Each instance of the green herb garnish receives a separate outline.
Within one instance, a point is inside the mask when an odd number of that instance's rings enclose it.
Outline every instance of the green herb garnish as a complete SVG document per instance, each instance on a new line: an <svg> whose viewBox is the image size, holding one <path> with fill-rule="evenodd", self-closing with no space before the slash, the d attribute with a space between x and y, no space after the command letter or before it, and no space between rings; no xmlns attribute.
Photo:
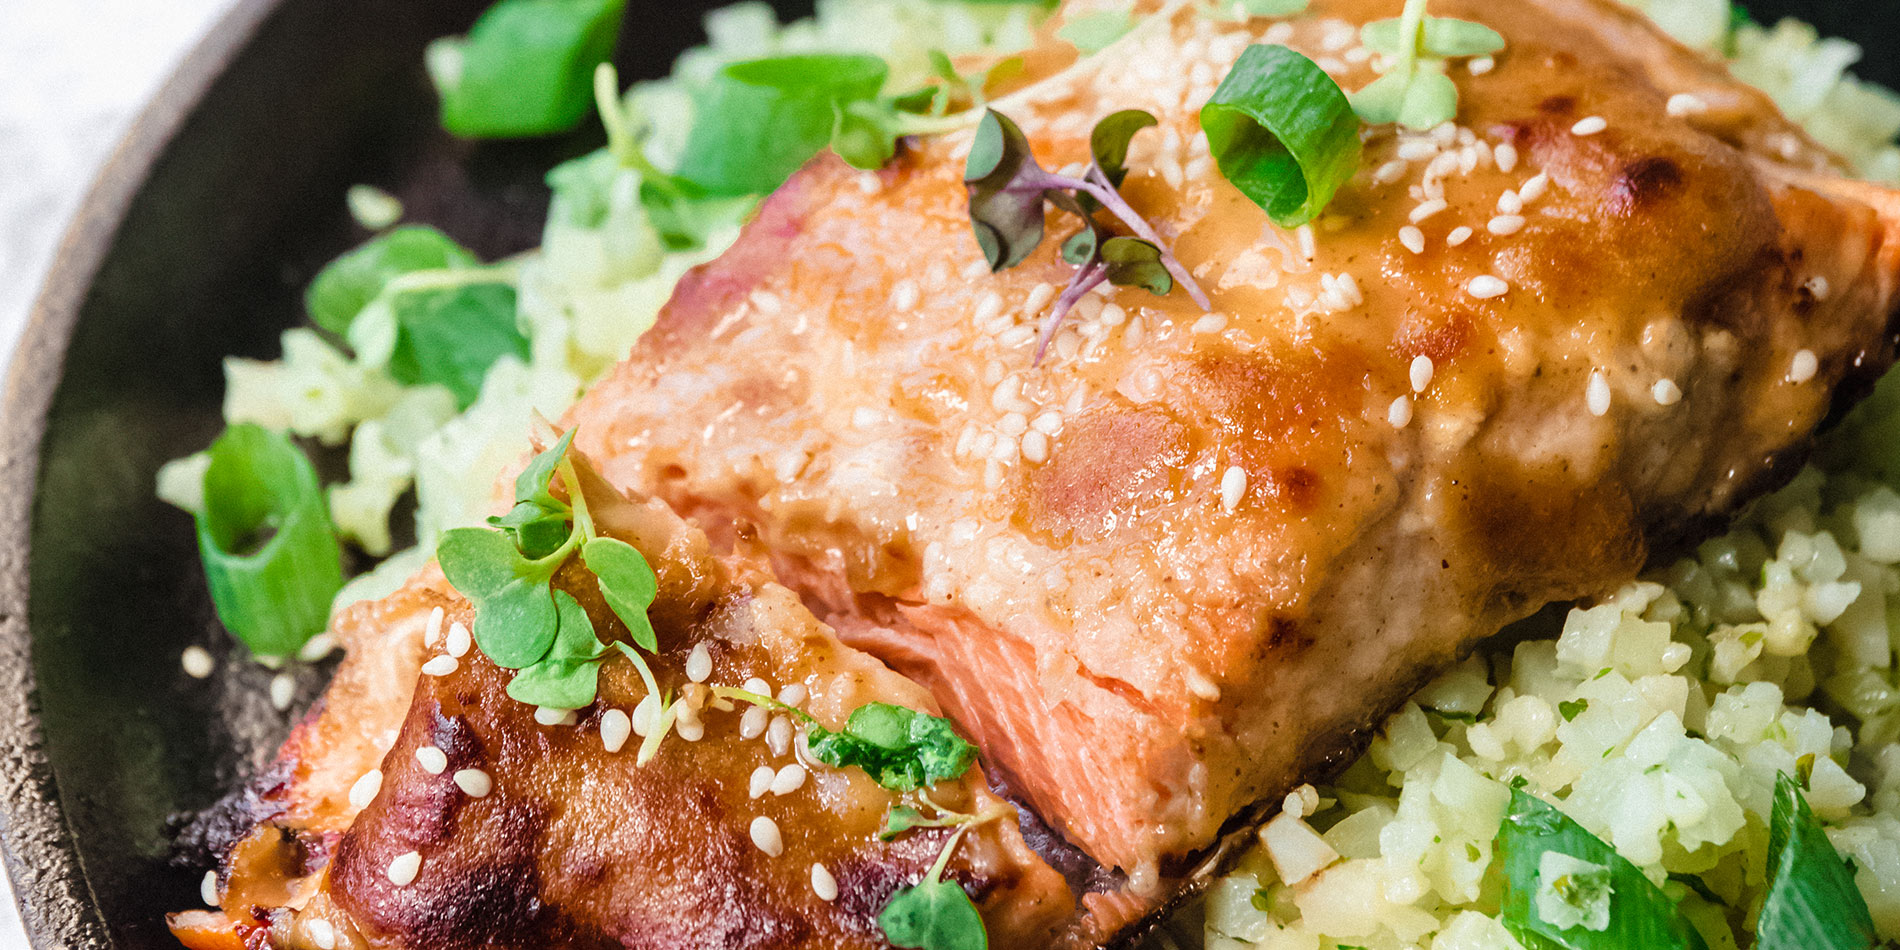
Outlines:
<svg viewBox="0 0 1900 950"><path fill-rule="evenodd" d="M1057 30L1056 35L1074 46L1084 54L1094 53L1106 48L1128 33L1135 26L1132 11L1124 10L1106 10L1083 14L1071 18Z"/></svg>
<svg viewBox="0 0 1900 950"><path fill-rule="evenodd" d="M962 776L974 761L976 749L958 735L948 720L892 704L873 702L859 707L851 714L844 729L835 732L814 724L809 729L808 745L814 758L833 767L860 767L882 786L903 792Z"/></svg>
<svg viewBox="0 0 1900 950"><path fill-rule="evenodd" d="M889 71L883 59L861 54L799 54L732 63L720 71L700 105L680 163L680 173L712 194L730 195L767 192L775 188L833 139L834 131L854 132L853 124L842 122L840 114L853 104L875 100Z"/></svg>
<svg viewBox="0 0 1900 950"><path fill-rule="evenodd" d="M1428 129L1456 117L1458 97L1456 86L1446 74L1446 59L1488 55L1504 49L1504 38L1489 28L1475 22L1425 16L1426 0L1407 0L1401 17L1368 23L1361 31L1362 44L1374 51L1398 57L1395 67L1351 96L1352 107L1362 119L1371 124L1397 123L1415 130Z"/></svg>
<svg viewBox="0 0 1900 950"><path fill-rule="evenodd" d="M1576 699L1578 700L1561 701L1558 705L1558 711L1565 722L1574 721L1576 717L1589 708L1589 703L1587 699Z"/></svg>
<svg viewBox="0 0 1900 950"><path fill-rule="evenodd" d="M1358 167L1360 156L1359 123L1347 98L1336 83L1312 61L1285 46L1249 45L1201 111L1200 120L1220 172L1282 228L1298 227L1315 218Z"/></svg>
<svg viewBox="0 0 1900 950"><path fill-rule="evenodd" d="M980 914L960 884L942 879L942 874L956 845L971 826L966 823L953 832L924 878L916 884L898 889L878 915L878 925L892 946L922 950L987 950L987 934Z"/></svg>
<svg viewBox="0 0 1900 950"><path fill-rule="evenodd" d="M573 129L585 116L591 101L591 84L594 67L610 58L623 19L625 0L501 0L482 14L465 37L448 37L433 42L427 52L427 62L440 99L442 127L456 135L472 138L506 138L548 135Z"/></svg>
<svg viewBox="0 0 1900 950"><path fill-rule="evenodd" d="M386 286L400 275L419 271L458 270L480 266L474 255L437 229L425 226L406 226L383 234L346 253L326 265L309 284L305 294L305 308L316 325L340 336L346 334L359 314L383 293Z"/></svg>
<svg viewBox="0 0 1900 950"><path fill-rule="evenodd" d="M1767 870L1771 880L1757 923L1757 950L1865 950L1875 945L1876 933L1867 905L1855 883L1851 869L1838 855L1800 792L1797 782L1785 773L1779 773L1772 810Z"/></svg>
<svg viewBox="0 0 1900 950"><path fill-rule="evenodd" d="M1509 808L1496 839L1503 859L1503 893L1500 918L1505 927L1529 950L1617 950L1640 947L1646 950L1707 950L1703 940L1666 895L1614 849L1553 806L1514 787ZM1562 870L1553 880L1544 880L1545 870ZM1539 909L1554 907L1560 911L1549 915Z"/></svg>
<svg viewBox="0 0 1900 950"><path fill-rule="evenodd" d="M1019 126L1001 113L986 109L966 162L965 176L973 234L993 272L1016 266L1042 243L1047 203L1080 217L1084 230L1064 243L1062 256L1079 267L1044 321L1034 361L1039 362L1064 317L1082 295L1105 281L1166 294L1177 281L1202 310L1212 309L1204 292L1162 243L1154 230L1117 192L1132 135L1156 123L1152 115L1138 110L1122 110L1101 120L1091 135L1091 163L1081 179L1048 173L1037 163ZM1108 238L1092 216L1096 209L1105 210L1134 232L1135 238Z"/></svg>
<svg viewBox="0 0 1900 950"><path fill-rule="evenodd" d="M440 384L456 396L458 409L466 409L476 400L489 367L505 354L527 361L530 343L518 327L515 289L506 283L485 282L456 287L426 288L405 292L399 281L389 299L395 330L394 344L385 363L392 378L406 385Z"/></svg>
<svg viewBox="0 0 1900 950"><path fill-rule="evenodd" d="M313 467L300 449L282 435L249 423L230 426L210 448L203 476L203 506L195 515L199 548L213 604L223 625L253 652L263 656L289 656L326 626L333 598L342 586L341 553Z"/></svg>

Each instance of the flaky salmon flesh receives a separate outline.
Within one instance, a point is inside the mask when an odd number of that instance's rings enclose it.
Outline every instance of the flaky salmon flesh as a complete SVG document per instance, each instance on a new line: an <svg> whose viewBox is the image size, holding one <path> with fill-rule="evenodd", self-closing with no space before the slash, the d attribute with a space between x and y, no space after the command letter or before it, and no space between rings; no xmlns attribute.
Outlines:
<svg viewBox="0 0 1900 950"><path fill-rule="evenodd" d="M1019 267L991 274L972 237L962 173L973 130L914 140L875 173L822 155L767 201L730 252L685 277L651 333L561 421L611 493L647 518L686 517L649 556L738 614L685 612L661 634L670 656L698 637L735 645L720 672L839 685L826 715L866 696L901 696L946 713L978 745L991 791L972 780L957 795L1015 801L1020 823L990 826L965 875L999 947L1101 944L1190 888L1289 787L1325 773L1407 693L1502 626L1550 603L1604 594L1633 577L1657 547L1697 535L1788 472L1829 410L1892 362L1900 259L1900 195L1852 180L1764 98L1609 0L1439 0L1432 13L1484 22L1508 41L1490 70L1455 68L1459 119L1426 134L1369 128L1361 169L1313 225L1282 231L1219 174L1196 120L1201 106L1248 43L1284 43L1316 59L1348 90L1374 78L1369 61L1346 56L1359 25L1397 14L1393 2L1321 0L1290 21L1206 16L1196 4L1152 4L1129 37L1085 60L1053 38L1029 54L1025 84L992 104L1020 124L1045 168L1087 161L1093 122L1117 109L1148 109L1161 124L1136 136L1122 193L1164 238L1213 303L1108 286L1083 298L1038 365L1037 330L1072 271L1051 240ZM768 947L876 944L875 903L917 868L912 851L873 845L862 811L884 797L838 774L835 797L800 806L797 866L726 849L752 804L730 792L765 752L725 750L718 720L659 771L599 752L597 707L569 726L542 726L501 694L502 675L475 656L454 679L418 678L424 606L466 617L468 606L430 570L394 598L338 622L354 648L323 710L286 747L272 806L254 805L251 835L303 842L301 863L259 872L243 843L228 853L224 910L198 919L207 934L240 920L294 946L313 907L362 946L463 946L475 892L508 908L493 944ZM431 735L496 773L496 791L474 803L413 766L413 745ZM819 854L867 869L822 907L791 883ZM424 855L413 890L359 870L408 849ZM611 659L600 706L636 703L640 687ZM381 761L385 784L359 813L345 791ZM1110 5L1077 1L1062 6L1044 32Z"/></svg>

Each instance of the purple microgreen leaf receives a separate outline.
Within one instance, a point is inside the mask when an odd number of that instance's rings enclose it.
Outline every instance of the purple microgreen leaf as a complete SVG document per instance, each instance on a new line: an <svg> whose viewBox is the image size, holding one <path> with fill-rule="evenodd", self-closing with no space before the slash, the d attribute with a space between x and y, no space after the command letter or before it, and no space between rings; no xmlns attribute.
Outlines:
<svg viewBox="0 0 1900 950"><path fill-rule="evenodd" d="M1099 121L1091 131L1090 144L1092 159L1109 183L1118 188L1127 175L1126 162L1130 143L1134 135L1141 130L1158 125L1158 120L1148 111L1136 109L1129 109L1116 112Z"/></svg>
<svg viewBox="0 0 1900 950"><path fill-rule="evenodd" d="M1167 268L1161 263L1162 255L1161 249L1151 242L1134 238L1115 237L1101 243L1100 252L1108 280L1115 285L1140 287L1158 296L1165 296L1172 288L1173 282Z"/></svg>
<svg viewBox="0 0 1900 950"><path fill-rule="evenodd" d="M1066 262L1080 267L1095 261L1100 241L1100 234L1094 223L1090 222L1084 228L1064 241L1061 247L1061 256Z"/></svg>
<svg viewBox="0 0 1900 950"><path fill-rule="evenodd" d="M1037 348L1031 365L1039 365L1053 339L1066 316L1082 296L1104 281L1107 276L1107 267L1098 260L1092 260L1080 266L1053 305L1040 330Z"/></svg>

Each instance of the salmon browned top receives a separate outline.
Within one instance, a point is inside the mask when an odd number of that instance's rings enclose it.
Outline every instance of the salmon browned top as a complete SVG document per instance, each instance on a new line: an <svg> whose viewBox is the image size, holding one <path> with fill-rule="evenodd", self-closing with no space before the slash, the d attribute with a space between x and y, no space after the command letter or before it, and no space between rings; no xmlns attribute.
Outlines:
<svg viewBox="0 0 1900 950"><path fill-rule="evenodd" d="M687 277L654 331L569 417L610 482L656 493L713 527L751 522L789 580L851 641L926 683L1040 814L1098 861L1124 869L1139 892L1171 873L1247 804L1281 792L1476 639L1550 601L1602 593L1634 574L1657 539L1724 512L1772 478L1773 461L1801 447L1845 379L1866 379L1890 362L1900 203L1884 190L1849 182L1766 101L1608 0L1441 0L1432 13L1483 21L1510 44L1491 64L1455 64L1459 119L1423 135L1370 129L1362 169L1314 225L1284 233L1218 174L1196 122L1198 109L1248 42L1286 42L1356 89L1375 76L1354 28L1398 11L1393 1L1320 0L1296 19L1229 21L1176 4L1106 51L1000 100L1049 169L1085 160L1092 122L1117 108L1147 108L1162 124L1137 136L1125 192L1213 296L1213 313L1127 288L1086 296L1040 366L1031 365L1038 322L1072 271L1054 252L1072 224L1052 215L1050 240L1020 268L989 274L970 233L961 170L970 132L915 143L875 174L820 158L771 199L728 255Z"/></svg>
<svg viewBox="0 0 1900 950"><path fill-rule="evenodd" d="M660 579L651 615L662 648L650 666L695 725L680 727L640 766L626 716L648 692L630 662L614 654L601 670L598 699L573 720L549 722L505 693L509 675L466 644L472 608L430 570L388 600L356 608L335 626L351 651L318 712L302 724L236 817L238 840L222 849L216 910L173 914L173 930L193 950L529 947L884 947L876 917L898 889L916 883L947 844L948 828L920 828L887 842L878 834L893 804L987 816L958 841L944 875L970 893L999 947L1047 947L1075 912L1063 877L1028 850L1012 809L987 790L980 768L918 794L887 791L861 770L819 767L797 747L804 731L711 694L712 685L775 691L834 729L856 708L872 700L932 710L929 694L869 657L843 645L784 588L761 579L743 563L713 559L703 536L657 503L635 504L597 483L587 493L599 525L647 552ZM554 582L574 592L603 636L628 636L575 564ZM695 649L711 662L689 667Z"/></svg>

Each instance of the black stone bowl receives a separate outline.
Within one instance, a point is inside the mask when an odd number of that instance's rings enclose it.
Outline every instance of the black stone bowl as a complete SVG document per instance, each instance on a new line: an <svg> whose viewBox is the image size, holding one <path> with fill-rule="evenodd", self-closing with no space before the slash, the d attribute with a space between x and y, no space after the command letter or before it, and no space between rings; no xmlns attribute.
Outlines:
<svg viewBox="0 0 1900 950"><path fill-rule="evenodd" d="M428 39L464 30L487 0L242 0L151 103L105 167L64 241L11 368L0 418L0 690L15 700L0 710L0 837L26 929L35 947L173 948L162 914L197 904L198 874L171 862L178 817L204 808L258 769L321 689L327 668L303 669L291 713L277 712L265 696L271 673L235 659L208 603L189 519L153 498L154 473L161 462L205 446L220 428L221 359L229 354L273 358L279 331L299 321L301 288L323 262L362 238L342 209L346 186L365 181L398 193L415 219L436 224L490 258L536 245L548 195L541 177L555 162L598 146L598 130L530 143L467 145L439 132L420 56ZM1793 13L1867 45L1861 75L1900 86L1900 5L1890 0L1764 0L1749 7L1761 21ZM700 14L717 0L632 0L619 58L623 76L655 76L700 35ZM200 682L182 673L178 656L188 644L204 645L220 658L220 675ZM810 0L775 4L791 14Z"/></svg>

